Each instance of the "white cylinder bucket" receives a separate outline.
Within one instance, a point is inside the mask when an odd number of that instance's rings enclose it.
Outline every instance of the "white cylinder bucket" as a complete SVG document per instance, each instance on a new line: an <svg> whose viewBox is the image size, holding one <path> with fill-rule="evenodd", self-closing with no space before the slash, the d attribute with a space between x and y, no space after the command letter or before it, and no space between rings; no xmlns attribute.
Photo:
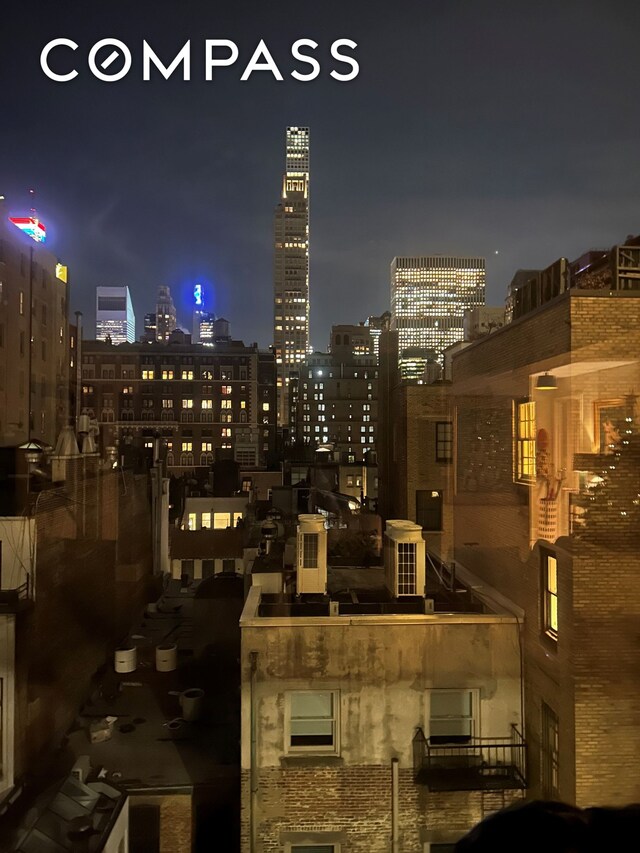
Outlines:
<svg viewBox="0 0 640 853"><path fill-rule="evenodd" d="M117 673L127 673L135 671L137 664L137 647L133 646L126 646L116 649L114 656L114 668Z"/></svg>
<svg viewBox="0 0 640 853"><path fill-rule="evenodd" d="M182 715L183 719L190 721L198 719L202 715L204 696L204 691L198 688L191 688L180 694L179 700L182 711Z"/></svg>
<svg viewBox="0 0 640 853"><path fill-rule="evenodd" d="M176 644L165 644L156 646L156 670L159 672L167 672L174 671L177 667L177 648Z"/></svg>

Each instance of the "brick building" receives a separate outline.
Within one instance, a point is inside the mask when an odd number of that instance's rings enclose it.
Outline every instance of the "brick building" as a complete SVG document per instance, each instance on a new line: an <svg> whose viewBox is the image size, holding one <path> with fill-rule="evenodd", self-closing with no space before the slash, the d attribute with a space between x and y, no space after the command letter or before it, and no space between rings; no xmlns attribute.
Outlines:
<svg viewBox="0 0 640 853"><path fill-rule="evenodd" d="M128 446L141 450L152 446L153 436L159 434L166 439L167 466L175 475L210 466L218 451L225 451L243 467L264 466L274 451L276 438L275 367L273 354L259 351L257 344L246 346L240 341L221 341L214 347L190 344L188 336L175 333L170 343L148 343L112 345L106 342L83 341L82 362L82 412L97 419L101 432L102 445Z"/></svg>
<svg viewBox="0 0 640 853"><path fill-rule="evenodd" d="M69 290L66 269L52 253L19 229L6 217L4 200L0 200L0 447L14 447L33 438L53 446L60 430L67 423L69 370L67 357L68 337L67 313Z"/></svg>
<svg viewBox="0 0 640 853"><path fill-rule="evenodd" d="M521 669L518 618L473 596L458 582L448 591L426 567L421 528L407 521L388 522L385 537L385 569L327 569L321 516L299 516L296 594L267 593L266 575L255 574L241 619L242 651L242 851L302 853L311 848L329 852L379 853L390 849L392 838L403 853L445 852L483 815L521 796L525 782L524 745L518 731L521 719Z"/></svg>
<svg viewBox="0 0 640 853"><path fill-rule="evenodd" d="M289 404L290 442L295 445L320 446L330 444L340 460L346 462L362 461L366 453L376 449L378 410L378 369L371 329L363 325L339 325L332 327L330 353L314 353L300 369L298 373L292 374L289 385Z"/></svg>
<svg viewBox="0 0 640 853"><path fill-rule="evenodd" d="M454 515L455 559L525 610L526 727L532 795L557 798L583 805L633 803L640 795L635 767L640 747L640 719L634 706L640 586L640 560L638 556L639 428L637 390L640 386L640 244L634 240L572 265L562 260L530 279L516 299L515 321L463 350L453 357L453 407L456 438L452 473L455 477Z"/></svg>

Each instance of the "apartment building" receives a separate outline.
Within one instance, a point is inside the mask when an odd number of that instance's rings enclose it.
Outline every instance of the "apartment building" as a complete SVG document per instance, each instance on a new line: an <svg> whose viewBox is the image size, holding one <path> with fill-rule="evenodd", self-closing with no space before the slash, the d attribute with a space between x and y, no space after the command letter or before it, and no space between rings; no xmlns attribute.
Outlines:
<svg viewBox="0 0 640 853"><path fill-rule="evenodd" d="M384 537L385 569L327 569L326 532L321 515L301 515L298 519L295 587L283 595L282 583L263 573L255 574L241 619L242 725L242 851L377 853L391 849L411 853L452 851L455 841L486 814L522 796L526 780L521 723L521 668L518 618L487 600L474 597L458 579L443 586L426 563L422 529L408 520L388 521Z"/></svg>
<svg viewBox="0 0 640 853"><path fill-rule="evenodd" d="M378 369L373 336L370 329L363 325L338 325L332 327L330 353L314 353L297 373L291 375L289 390L289 407L290 441L295 446L316 446L330 445L337 458L346 462L361 462L370 451L375 451L378 419Z"/></svg>
<svg viewBox="0 0 640 853"><path fill-rule="evenodd" d="M221 341L214 348L189 342L189 337L176 333L170 344L148 343L114 345L100 341L83 342L82 377L82 412L98 422L103 446L132 447L140 451L152 448L155 435L165 438L167 467L176 474L209 467L221 450L245 467L264 466L275 448L276 428L275 367L273 354L259 351L257 344L246 346L240 341Z"/></svg>
<svg viewBox="0 0 640 853"><path fill-rule="evenodd" d="M631 239L607 252L590 253L574 264L562 259L512 292L513 322L457 352L452 361L452 414L455 442L452 475L454 556L457 566L465 566L524 610L525 692L531 795L564 800L582 805L637 802L640 792L635 768L640 748L640 719L635 708L638 604L640 597L640 559L638 555L638 421L637 391L640 386L640 239Z"/></svg>

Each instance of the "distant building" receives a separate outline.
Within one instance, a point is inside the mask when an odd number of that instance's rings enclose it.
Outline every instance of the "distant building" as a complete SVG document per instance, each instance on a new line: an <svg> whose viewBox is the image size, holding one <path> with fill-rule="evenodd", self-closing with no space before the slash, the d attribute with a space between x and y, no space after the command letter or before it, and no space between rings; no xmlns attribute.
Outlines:
<svg viewBox="0 0 640 853"><path fill-rule="evenodd" d="M274 302L274 325L273 346L276 360L278 391L278 416L280 425L288 423L288 387L290 373L304 363L309 350L309 128L299 127L288 127L286 133L286 170L283 179L281 200L275 211Z"/></svg>
<svg viewBox="0 0 640 853"><path fill-rule="evenodd" d="M485 304L485 258L433 256L395 257L391 265L391 301L392 327L399 332L399 358L402 379L414 378L413 355L406 362L405 351L410 349L414 355L418 350L435 352L438 359L442 360L442 351L463 338L463 318L464 310Z"/></svg>
<svg viewBox="0 0 640 853"><path fill-rule="evenodd" d="M348 462L362 461L365 454L376 449L378 391L378 371L370 329L364 325L346 326L332 326L330 354L314 353L296 374L292 374L290 385L290 439L293 444L317 446L330 445L341 461Z"/></svg>
<svg viewBox="0 0 640 853"><path fill-rule="evenodd" d="M144 315L144 334L142 340L146 342L155 342L157 335L157 321L155 313L148 313Z"/></svg>
<svg viewBox="0 0 640 853"><path fill-rule="evenodd" d="M96 418L101 429L103 445L113 444L137 452L151 451L154 435L164 436L167 453L167 466L175 473L186 473L198 467L208 467L219 453L234 459L244 467L264 466L275 449L275 367L272 353L258 351L257 343L246 347L241 341L228 340L218 343L215 348L189 342L189 336L174 331L170 343L110 345L102 341L85 341L83 351L82 386L82 412Z"/></svg>
<svg viewBox="0 0 640 853"><path fill-rule="evenodd" d="M53 446L60 430L67 422L69 410L68 311L69 286L67 269L29 231L12 221L3 213L4 203L0 200L0 446L16 446L32 438Z"/></svg>
<svg viewBox="0 0 640 853"><path fill-rule="evenodd" d="M230 339L230 329L229 322L224 318L216 318L215 313L204 313L201 317L199 323L199 338L197 342L207 344L212 344Z"/></svg>
<svg viewBox="0 0 640 853"><path fill-rule="evenodd" d="M365 326L369 329L373 344L373 350L377 362L379 358L379 348L380 336L385 329L388 328L391 320L391 313L387 311L379 316L370 315L364 323Z"/></svg>
<svg viewBox="0 0 640 853"><path fill-rule="evenodd" d="M108 337L113 344L128 343L135 343L135 315L133 309L130 292L128 286L118 287L109 286L96 288L96 339L105 341Z"/></svg>
<svg viewBox="0 0 640 853"><path fill-rule="evenodd" d="M159 286L157 295L156 312L156 339L161 342L167 342L171 334L177 327L176 309L168 286Z"/></svg>

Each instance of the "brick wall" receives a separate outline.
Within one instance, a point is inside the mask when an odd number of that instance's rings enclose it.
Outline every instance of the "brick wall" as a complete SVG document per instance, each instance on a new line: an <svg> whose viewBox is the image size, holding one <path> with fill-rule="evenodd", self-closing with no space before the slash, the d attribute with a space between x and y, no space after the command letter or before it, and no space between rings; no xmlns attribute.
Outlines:
<svg viewBox="0 0 640 853"><path fill-rule="evenodd" d="M280 853L289 834L297 833L342 835L345 849L353 853L389 853L391 837L391 766L365 765L361 766L280 768L262 769L258 775L258 808L255 831L257 843L256 853ZM507 792L504 801L501 795L472 792L429 793L424 786L414 784L412 769L401 769L399 775L399 832L401 853L422 853L424 846L422 838L425 830L440 830L464 833L491 811L508 804L520 795L516 792ZM243 801L241 853L250 853L250 787L249 772L244 770L242 778Z"/></svg>

